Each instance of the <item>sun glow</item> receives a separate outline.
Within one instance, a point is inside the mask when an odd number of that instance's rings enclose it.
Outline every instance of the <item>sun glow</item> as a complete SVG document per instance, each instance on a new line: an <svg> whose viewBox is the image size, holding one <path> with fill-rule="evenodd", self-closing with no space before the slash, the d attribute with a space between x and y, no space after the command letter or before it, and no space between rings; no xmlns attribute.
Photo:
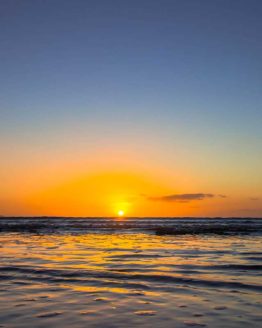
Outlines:
<svg viewBox="0 0 262 328"><path fill-rule="evenodd" d="M119 218L120 217L124 216L124 214L125 214L123 210L119 210L118 213Z"/></svg>

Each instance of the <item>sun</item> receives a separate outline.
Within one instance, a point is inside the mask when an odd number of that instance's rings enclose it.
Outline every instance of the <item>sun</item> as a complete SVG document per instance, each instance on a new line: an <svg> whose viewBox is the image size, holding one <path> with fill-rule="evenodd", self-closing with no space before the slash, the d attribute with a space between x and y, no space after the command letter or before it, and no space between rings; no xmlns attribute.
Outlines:
<svg viewBox="0 0 262 328"><path fill-rule="evenodd" d="M125 214L123 210L119 210L118 213L119 218L120 217L124 216L124 214Z"/></svg>

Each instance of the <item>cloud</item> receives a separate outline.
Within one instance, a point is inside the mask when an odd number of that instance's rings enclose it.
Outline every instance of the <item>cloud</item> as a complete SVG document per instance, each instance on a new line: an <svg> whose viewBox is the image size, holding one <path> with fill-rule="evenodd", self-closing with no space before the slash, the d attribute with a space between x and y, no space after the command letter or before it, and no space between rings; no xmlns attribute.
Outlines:
<svg viewBox="0 0 262 328"><path fill-rule="evenodd" d="M222 198L227 198L227 195L221 194L217 195Z"/></svg>
<svg viewBox="0 0 262 328"><path fill-rule="evenodd" d="M154 201L173 202L178 202L183 203L198 200L202 200L215 197L215 195L214 194L206 193L192 193L188 194L175 194L162 196L156 197L147 197L148 200Z"/></svg>
<svg viewBox="0 0 262 328"><path fill-rule="evenodd" d="M256 197L250 197L249 199L253 201L258 201L260 199Z"/></svg>
<svg viewBox="0 0 262 328"><path fill-rule="evenodd" d="M249 212L253 213L251 212L256 212L260 214L260 216L262 212L262 208L244 208L240 209L238 211Z"/></svg>

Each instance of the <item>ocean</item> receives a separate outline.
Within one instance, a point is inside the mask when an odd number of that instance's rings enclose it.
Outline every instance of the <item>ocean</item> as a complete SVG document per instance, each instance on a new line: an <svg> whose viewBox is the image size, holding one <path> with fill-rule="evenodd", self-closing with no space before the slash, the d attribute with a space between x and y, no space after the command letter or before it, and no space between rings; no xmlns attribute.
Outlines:
<svg viewBox="0 0 262 328"><path fill-rule="evenodd" d="M0 327L109 327L186 327L190 326L219 328L226 327L262 327L262 219L240 218L94 218L2 218L0 221Z"/></svg>

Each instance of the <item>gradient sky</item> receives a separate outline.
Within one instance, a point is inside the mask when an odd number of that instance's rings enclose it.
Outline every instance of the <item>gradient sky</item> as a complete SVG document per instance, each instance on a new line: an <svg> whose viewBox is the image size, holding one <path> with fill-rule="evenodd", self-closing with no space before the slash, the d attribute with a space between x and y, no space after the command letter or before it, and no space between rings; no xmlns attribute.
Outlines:
<svg viewBox="0 0 262 328"><path fill-rule="evenodd" d="M0 0L0 153L0 215L40 215L113 216L121 208L130 216L262 216L262 0L34 0Z"/></svg>

